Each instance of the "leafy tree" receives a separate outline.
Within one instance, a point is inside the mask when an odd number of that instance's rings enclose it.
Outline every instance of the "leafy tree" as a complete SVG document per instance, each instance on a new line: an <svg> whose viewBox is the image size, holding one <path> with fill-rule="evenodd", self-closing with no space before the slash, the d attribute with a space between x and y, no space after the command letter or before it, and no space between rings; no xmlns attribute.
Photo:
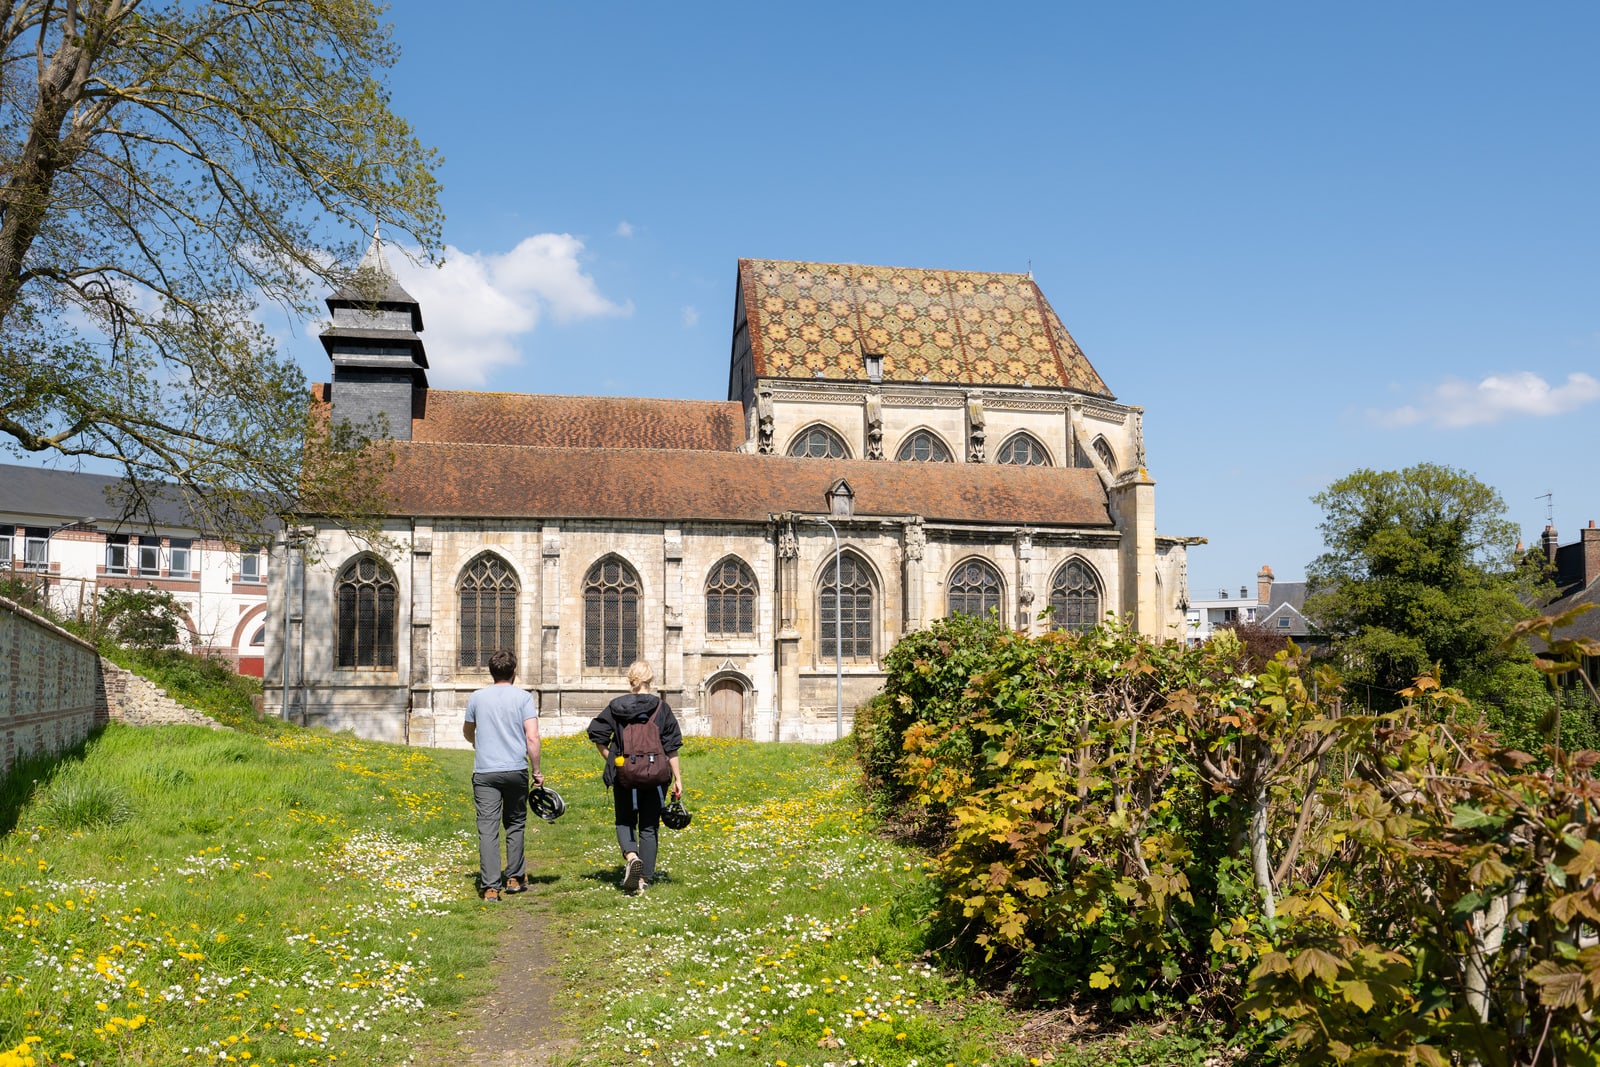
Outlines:
<svg viewBox="0 0 1600 1067"><path fill-rule="evenodd" d="M1503 518L1504 504L1496 491L1465 472L1427 462L1401 471L1357 470L1312 499L1322 508L1326 551L1310 565L1307 612L1332 633L1352 697L1381 709L1398 705L1397 692L1438 665L1444 681L1473 696L1491 696L1512 689L1524 696L1507 714L1520 718L1541 716L1548 700L1526 648L1503 644L1518 620L1528 616L1529 574L1514 564L1515 527Z"/></svg>
<svg viewBox="0 0 1600 1067"><path fill-rule="evenodd" d="M355 249L338 238L375 221L435 252L441 239L434 155L391 110L380 75L397 54L372 0L0 0L0 373L0 444L11 451L116 461L133 486L129 510L149 509L145 486L176 480L203 525L225 535L260 530L270 512L356 514L375 508L379 457L354 449L310 412L303 376L254 317L263 302L309 317L315 295L352 280L338 264L352 262Z"/></svg>
<svg viewBox="0 0 1600 1067"><path fill-rule="evenodd" d="M97 624L101 631L120 643L133 648L149 650L162 648L176 644L182 623L183 605L169 592L152 589L113 587L102 590L99 595Z"/></svg>

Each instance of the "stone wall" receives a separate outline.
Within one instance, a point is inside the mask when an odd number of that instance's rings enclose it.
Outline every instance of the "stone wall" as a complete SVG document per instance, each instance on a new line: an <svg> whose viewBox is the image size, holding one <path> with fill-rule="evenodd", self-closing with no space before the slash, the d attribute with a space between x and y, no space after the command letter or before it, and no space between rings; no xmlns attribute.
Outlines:
<svg viewBox="0 0 1600 1067"><path fill-rule="evenodd" d="M180 704L152 682L101 657L99 661L106 714L110 720L137 726L182 724L206 726L216 729L227 728L199 712Z"/></svg>
<svg viewBox="0 0 1600 1067"><path fill-rule="evenodd" d="M35 754L64 751L83 741L93 729L107 720L97 653L92 645L6 598L0 598L0 774L8 773L17 761Z"/></svg>

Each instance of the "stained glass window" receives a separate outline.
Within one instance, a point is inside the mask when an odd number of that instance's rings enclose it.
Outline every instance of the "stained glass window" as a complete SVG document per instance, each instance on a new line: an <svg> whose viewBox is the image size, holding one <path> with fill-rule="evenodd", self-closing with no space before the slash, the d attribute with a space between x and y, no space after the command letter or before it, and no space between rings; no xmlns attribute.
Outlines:
<svg viewBox="0 0 1600 1067"><path fill-rule="evenodd" d="M840 561L838 568L831 562L823 572L817 589L820 647L821 659L835 659L841 637L843 658L854 660L872 660L873 603L874 591L870 573L864 565L852 556L845 555Z"/></svg>
<svg viewBox="0 0 1600 1067"><path fill-rule="evenodd" d="M753 573L742 561L734 557L727 557L712 569L706 588L706 628L708 635L728 636L754 634L755 628L756 588Z"/></svg>
<svg viewBox="0 0 1600 1067"><path fill-rule="evenodd" d="M1000 578L994 567L982 561L972 559L962 564L951 574L948 586L948 611L949 615L962 614L986 616L991 609L999 609L1001 604L1001 589Z"/></svg>
<svg viewBox="0 0 1600 1067"><path fill-rule="evenodd" d="M1101 592L1098 578L1090 567L1081 560L1073 559L1068 561L1056 574L1051 586L1048 604L1052 610L1051 624L1053 628L1079 632L1091 629L1100 622L1100 608Z"/></svg>
<svg viewBox="0 0 1600 1067"><path fill-rule="evenodd" d="M585 626L584 633L585 667L628 667L637 657L640 583L632 568L618 558L610 557L595 564L586 575L584 586Z"/></svg>
<svg viewBox="0 0 1600 1067"><path fill-rule="evenodd" d="M394 669L396 663L396 640L397 586L392 572L375 558L362 555L348 564L340 574L336 586L336 665L342 668Z"/></svg>
<svg viewBox="0 0 1600 1067"><path fill-rule="evenodd" d="M489 657L497 650L515 651L518 584L510 566L498 556L486 555L476 558L466 569L459 584L459 664L464 667L487 667Z"/></svg>

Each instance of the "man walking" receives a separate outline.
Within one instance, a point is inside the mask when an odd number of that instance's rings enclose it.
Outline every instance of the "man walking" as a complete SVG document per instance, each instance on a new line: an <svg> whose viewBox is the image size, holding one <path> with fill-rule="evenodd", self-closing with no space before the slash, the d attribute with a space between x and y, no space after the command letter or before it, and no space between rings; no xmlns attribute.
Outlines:
<svg viewBox="0 0 1600 1067"><path fill-rule="evenodd" d="M500 901L502 893L521 893L526 887L524 843L530 768L534 785L542 784L538 712L529 693L512 685L518 663L513 653L501 649L490 656L488 665L493 685L474 691L468 702L463 730L465 738L475 749L473 788L477 819L480 865L479 884L484 901ZM505 829L505 867L501 868L499 830Z"/></svg>

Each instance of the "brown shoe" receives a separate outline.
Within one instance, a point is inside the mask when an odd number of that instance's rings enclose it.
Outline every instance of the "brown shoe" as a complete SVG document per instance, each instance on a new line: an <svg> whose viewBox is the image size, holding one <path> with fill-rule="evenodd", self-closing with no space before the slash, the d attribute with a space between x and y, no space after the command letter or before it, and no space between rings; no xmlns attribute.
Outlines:
<svg viewBox="0 0 1600 1067"><path fill-rule="evenodd" d="M499 890L491 887L484 890L482 899L486 902L499 902L501 898Z"/></svg>
<svg viewBox="0 0 1600 1067"><path fill-rule="evenodd" d="M523 892L528 888L525 879L516 877L510 877L506 880L505 887L506 894L519 894Z"/></svg>

